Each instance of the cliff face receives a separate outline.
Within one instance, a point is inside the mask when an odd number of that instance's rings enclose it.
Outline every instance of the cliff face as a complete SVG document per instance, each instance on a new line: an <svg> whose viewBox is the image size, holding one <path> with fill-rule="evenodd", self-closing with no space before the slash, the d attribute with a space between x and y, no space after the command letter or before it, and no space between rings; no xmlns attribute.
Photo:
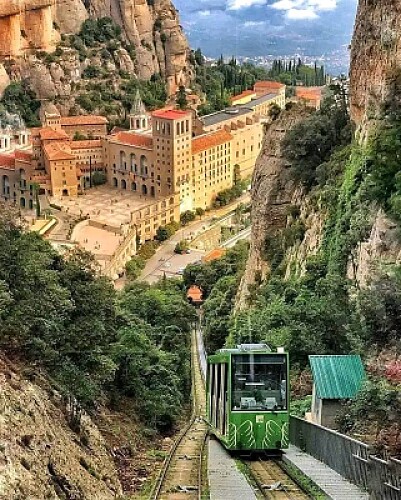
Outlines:
<svg viewBox="0 0 401 500"><path fill-rule="evenodd" d="M148 79L154 74L160 73L166 79L170 96L174 94L180 84L189 86L192 76L192 71L189 61L189 46L180 24L178 13L170 0L155 0L151 2L144 0L89 0L89 11L92 16L97 17L111 16L122 28L128 40L135 46L137 57L136 71L140 79Z"/></svg>
<svg viewBox="0 0 401 500"><path fill-rule="evenodd" d="M75 426L69 425L72 415L63 403L60 395L49 387L41 380L40 385L33 380L26 378L17 366L0 356L0 498L73 498L77 500L87 498L112 499L120 496L122 492L113 460L99 431L87 415L83 414L80 419L75 419Z"/></svg>
<svg viewBox="0 0 401 500"><path fill-rule="evenodd" d="M401 0L360 0L357 15L351 51L351 115L356 124L363 127L370 120L377 118L383 103L401 99L401 81L400 77L401 63Z"/></svg>
<svg viewBox="0 0 401 500"><path fill-rule="evenodd" d="M49 52L53 51L62 34L78 33L83 21L89 17L110 17L123 29L123 38L134 47L136 56L133 62L136 76L141 79L149 80L152 75L159 74L165 79L169 96L174 95L180 85L189 86L193 76L189 58L189 47L181 27L177 11L170 0L155 0L151 2L144 0L57 0L4 0L0 7L0 58L8 58L31 60L35 51L42 50Z"/></svg>
<svg viewBox="0 0 401 500"><path fill-rule="evenodd" d="M241 283L238 298L238 308L245 307L249 287L260 279L264 279L270 267L264 256L264 250L266 239L275 237L286 227L288 218L288 210L296 193L296 186L290 178L287 166L282 154L281 144L286 132L309 115L310 111L302 106L296 106L287 111L283 111L277 120L270 124L267 129L262 150L256 163L252 183L252 233L250 251L245 273Z"/></svg>

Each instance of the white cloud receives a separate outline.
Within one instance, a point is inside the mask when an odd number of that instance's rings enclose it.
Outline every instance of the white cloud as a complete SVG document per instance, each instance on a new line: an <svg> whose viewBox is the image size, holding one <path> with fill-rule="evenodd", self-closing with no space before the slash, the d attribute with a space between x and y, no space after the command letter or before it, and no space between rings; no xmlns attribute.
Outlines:
<svg viewBox="0 0 401 500"><path fill-rule="evenodd" d="M264 5L266 4L266 0L228 0L227 7L228 10L238 10L247 8L259 5Z"/></svg>
<svg viewBox="0 0 401 500"><path fill-rule="evenodd" d="M251 27L258 27L266 25L264 21L246 21L243 26L246 28Z"/></svg>
<svg viewBox="0 0 401 500"><path fill-rule="evenodd" d="M317 13L312 9L289 9L286 13L286 17L291 20L306 20L315 19L319 17Z"/></svg>
<svg viewBox="0 0 401 500"><path fill-rule="evenodd" d="M204 11L199 11L198 14L203 17L206 17L211 15L211 11L209 10L202 10Z"/></svg>
<svg viewBox="0 0 401 500"><path fill-rule="evenodd" d="M278 0L272 4L271 7L277 10L284 11L288 19L295 20L316 19L321 11L328 11L335 10L339 0Z"/></svg>

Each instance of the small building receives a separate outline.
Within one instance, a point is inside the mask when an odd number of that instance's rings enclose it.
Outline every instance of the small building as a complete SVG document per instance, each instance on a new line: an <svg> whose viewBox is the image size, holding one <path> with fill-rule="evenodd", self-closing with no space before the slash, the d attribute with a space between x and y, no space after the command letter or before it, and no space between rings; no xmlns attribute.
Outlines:
<svg viewBox="0 0 401 500"><path fill-rule="evenodd" d="M200 305L203 303L203 292L199 286L195 285L191 285L187 292L187 298L190 303L195 306Z"/></svg>
<svg viewBox="0 0 401 500"><path fill-rule="evenodd" d="M341 403L346 400L354 399L361 387L365 374L361 358L359 355L310 355L309 360L313 377L312 409L307 418L313 422L326 427L335 428L336 424L335 420L338 413L341 408Z"/></svg>

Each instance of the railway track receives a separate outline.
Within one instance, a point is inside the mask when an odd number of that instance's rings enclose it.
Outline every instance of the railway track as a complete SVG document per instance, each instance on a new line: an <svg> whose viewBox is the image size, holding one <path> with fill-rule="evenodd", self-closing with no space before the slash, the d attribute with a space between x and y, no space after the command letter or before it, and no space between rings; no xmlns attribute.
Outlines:
<svg viewBox="0 0 401 500"><path fill-rule="evenodd" d="M288 475L280 466L277 460L260 460L248 461L243 461L247 466L253 480L257 486L263 498L283 500L301 500L310 498Z"/></svg>
<svg viewBox="0 0 401 500"><path fill-rule="evenodd" d="M192 415L189 423L179 436L165 460L163 467L151 496L151 500L167 500L202 499L203 469L203 458L207 434L207 425L204 419L206 412L205 405L206 399L204 379L202 375L198 352L198 344L196 334L194 331L191 337L191 360L192 382Z"/></svg>

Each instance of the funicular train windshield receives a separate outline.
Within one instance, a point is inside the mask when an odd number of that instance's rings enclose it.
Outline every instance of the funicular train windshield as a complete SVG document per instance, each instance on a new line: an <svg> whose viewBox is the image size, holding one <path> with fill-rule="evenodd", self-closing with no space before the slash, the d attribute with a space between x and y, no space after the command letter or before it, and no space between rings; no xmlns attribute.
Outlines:
<svg viewBox="0 0 401 500"><path fill-rule="evenodd" d="M233 411L282 411L287 409L287 359L285 355L275 354L259 354L248 353L232 355L232 396L231 398Z"/></svg>

